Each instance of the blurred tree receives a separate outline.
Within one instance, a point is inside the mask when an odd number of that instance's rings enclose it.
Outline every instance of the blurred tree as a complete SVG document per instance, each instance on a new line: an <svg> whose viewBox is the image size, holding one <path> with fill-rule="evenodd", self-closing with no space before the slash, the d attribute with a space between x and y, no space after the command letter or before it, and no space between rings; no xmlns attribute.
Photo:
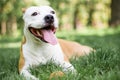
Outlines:
<svg viewBox="0 0 120 80"><path fill-rule="evenodd" d="M10 3L12 5L12 9L9 13L8 15L9 15L8 19L8 23L9 23L11 24L6 26L8 26L8 31L9 29L8 33L10 34L12 32L11 36L12 35L16 35L17 29L17 21L20 17L21 19L22 11L21 10L24 4L22 0L17 1L19 0L11 0Z"/></svg>
<svg viewBox="0 0 120 80"><path fill-rule="evenodd" d="M78 20L79 16L78 18L79 13L79 9L81 2L82 1L75 1L75 3L73 11L73 29L76 30L77 28L77 24Z"/></svg>
<svg viewBox="0 0 120 80"><path fill-rule="evenodd" d="M3 33L3 36L6 32L6 22L7 14L8 12L4 10L6 9L2 7L7 7L4 5L6 5L10 6L7 4L7 0L3 0L5 1L1 1L0 4L0 11L1 17L0 15L0 20L1 24L0 22L1 26L1 31L0 31L2 35ZM8 10L9 12L9 9Z"/></svg>
<svg viewBox="0 0 120 80"><path fill-rule="evenodd" d="M95 6L98 2L98 0L90 0L92 1L88 0L85 2L87 9L87 10L89 14L88 20L87 24L88 26L92 24L93 15L96 9L95 10Z"/></svg>
<svg viewBox="0 0 120 80"><path fill-rule="evenodd" d="M120 0L112 0L111 5L111 16L110 25L115 27L116 26L120 25Z"/></svg>
<svg viewBox="0 0 120 80"><path fill-rule="evenodd" d="M19 0L18 1L16 0L8 0L10 1L6 0L2 0L0 4L0 15L1 13L0 17L0 21L1 27L0 25L1 29L1 32L0 30L1 34L5 35L7 31L9 34L12 34L16 32L17 28L17 21L16 16L18 19L21 15L21 11L20 13L21 8L23 5L23 1Z"/></svg>

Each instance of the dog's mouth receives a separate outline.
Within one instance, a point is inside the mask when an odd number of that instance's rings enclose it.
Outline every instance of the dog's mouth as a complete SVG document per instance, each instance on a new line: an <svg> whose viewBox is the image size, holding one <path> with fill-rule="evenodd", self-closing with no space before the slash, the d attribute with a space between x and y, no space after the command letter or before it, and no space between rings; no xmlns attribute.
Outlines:
<svg viewBox="0 0 120 80"><path fill-rule="evenodd" d="M52 26L46 26L46 27L38 29L38 28L29 27L29 31L36 37L43 41L43 42L52 44L53 45L57 44L57 40L55 35L54 35L56 31L56 28Z"/></svg>

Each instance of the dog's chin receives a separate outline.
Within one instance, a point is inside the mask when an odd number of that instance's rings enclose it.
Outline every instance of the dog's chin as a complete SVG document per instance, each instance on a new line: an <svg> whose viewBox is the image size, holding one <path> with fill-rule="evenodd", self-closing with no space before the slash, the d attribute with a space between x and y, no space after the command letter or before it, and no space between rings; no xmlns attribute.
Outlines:
<svg viewBox="0 0 120 80"><path fill-rule="evenodd" d="M42 27L44 28L35 28L31 26L28 28L31 34L35 36L33 37L35 37L42 41L46 43L49 43L53 45L57 44L57 40L54 34L55 34L56 30L57 29L53 26L49 25L47 26Z"/></svg>

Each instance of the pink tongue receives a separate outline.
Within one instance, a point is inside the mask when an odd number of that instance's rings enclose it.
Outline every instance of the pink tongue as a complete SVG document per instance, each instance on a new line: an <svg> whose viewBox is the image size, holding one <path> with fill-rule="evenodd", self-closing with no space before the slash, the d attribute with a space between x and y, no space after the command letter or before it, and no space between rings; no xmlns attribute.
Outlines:
<svg viewBox="0 0 120 80"><path fill-rule="evenodd" d="M57 44L57 40L52 30L43 30L45 29L41 30L43 35L43 39L47 42L53 45Z"/></svg>

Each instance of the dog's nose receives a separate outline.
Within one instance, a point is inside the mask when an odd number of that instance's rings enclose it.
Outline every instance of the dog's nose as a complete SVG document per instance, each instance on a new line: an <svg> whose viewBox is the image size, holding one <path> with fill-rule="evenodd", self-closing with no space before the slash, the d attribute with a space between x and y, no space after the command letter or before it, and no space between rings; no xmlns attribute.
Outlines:
<svg viewBox="0 0 120 80"><path fill-rule="evenodd" d="M48 15L44 17L46 23L53 23L54 21L54 17L52 15Z"/></svg>

